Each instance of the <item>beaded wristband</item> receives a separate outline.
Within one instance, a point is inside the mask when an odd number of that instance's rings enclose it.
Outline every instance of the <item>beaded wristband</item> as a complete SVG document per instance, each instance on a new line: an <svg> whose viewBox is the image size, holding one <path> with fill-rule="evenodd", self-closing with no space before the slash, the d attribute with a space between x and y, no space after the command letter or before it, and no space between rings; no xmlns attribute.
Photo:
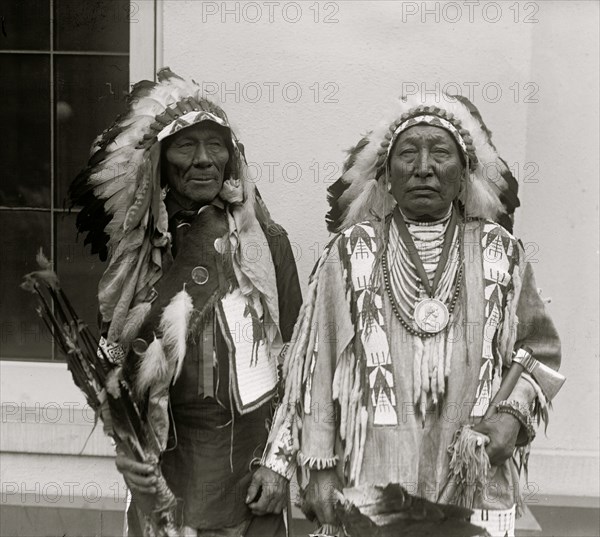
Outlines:
<svg viewBox="0 0 600 537"><path fill-rule="evenodd" d="M338 526L336 526L329 524L324 524L315 531L317 532L309 534L309 537L335 537L339 535L342 528Z"/></svg>
<svg viewBox="0 0 600 537"><path fill-rule="evenodd" d="M522 427L517 439L516 446L521 447L530 443L534 440L536 433L533 424L533 419L529 410L529 405L512 400L511 401L505 400L495 404L498 413L506 413L511 415L519 421ZM526 438L522 438L522 431L526 432Z"/></svg>
<svg viewBox="0 0 600 537"><path fill-rule="evenodd" d="M509 406L513 408L523 414L523 416L527 419L529 423L533 423L530 412L530 405L525 403L520 402L515 400L503 400L496 404L496 406Z"/></svg>

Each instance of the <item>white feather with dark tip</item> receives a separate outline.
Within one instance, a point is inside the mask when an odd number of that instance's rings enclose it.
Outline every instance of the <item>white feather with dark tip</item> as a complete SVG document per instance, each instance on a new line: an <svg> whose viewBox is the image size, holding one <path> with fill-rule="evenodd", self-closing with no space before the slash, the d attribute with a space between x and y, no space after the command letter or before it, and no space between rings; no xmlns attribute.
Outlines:
<svg viewBox="0 0 600 537"><path fill-rule="evenodd" d="M189 324L193 308L193 302L191 297L184 288L184 289L175 295L168 305L164 308L159 326L159 330L162 335L162 342L165 353L169 362L175 365L175 373L172 381L175 382L181 372L182 367L187 348L187 339Z"/></svg>
<svg viewBox="0 0 600 537"><path fill-rule="evenodd" d="M141 395L145 394L150 387L160 379L164 379L169 371L169 364L163 350L162 343L160 339L155 338L148 347L141 359L138 368L136 382L136 391Z"/></svg>

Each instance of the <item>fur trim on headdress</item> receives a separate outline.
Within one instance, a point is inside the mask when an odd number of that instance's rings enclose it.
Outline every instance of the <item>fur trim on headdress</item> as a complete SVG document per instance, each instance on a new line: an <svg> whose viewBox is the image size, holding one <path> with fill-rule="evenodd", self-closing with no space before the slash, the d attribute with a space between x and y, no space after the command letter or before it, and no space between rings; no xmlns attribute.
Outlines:
<svg viewBox="0 0 600 537"><path fill-rule="evenodd" d="M465 208L466 216L504 222L519 204L517 193L518 184L491 142L491 133L484 124L478 111L467 99L446 96L441 106L439 96L415 96L399 99L387 119L361 139L349 153L341 178L328 189L328 199L331 209L326 218L329 231L337 231L375 216L382 219L396 203L381 180L386 174L388 148L393 141L393 133L404 122L416 119L420 116L436 116L450 123L464 142L469 169L468 176L459 198Z"/></svg>

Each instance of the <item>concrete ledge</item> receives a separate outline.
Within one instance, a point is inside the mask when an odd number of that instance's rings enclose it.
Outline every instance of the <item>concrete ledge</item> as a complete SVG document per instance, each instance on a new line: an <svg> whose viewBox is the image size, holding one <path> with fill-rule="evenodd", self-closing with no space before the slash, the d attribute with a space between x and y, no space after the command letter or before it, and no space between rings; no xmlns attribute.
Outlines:
<svg viewBox="0 0 600 537"><path fill-rule="evenodd" d="M600 495L600 454L595 451L573 450L536 449L533 447L529 461L529 492L523 496L528 504L543 503L550 497L561 498L569 497L578 498L595 498L597 502ZM598 502L594 505L598 508Z"/></svg>
<svg viewBox="0 0 600 537"><path fill-rule="evenodd" d="M10 453L1 453L0 461L1 503L4 505L50 507L72 509L82 509L124 511L127 493L122 476L117 472L113 459L105 457L76 457L78 456Z"/></svg>
<svg viewBox="0 0 600 537"><path fill-rule="evenodd" d="M65 406L54 404L38 405L30 407L11 402L1 405L0 438L0 452L39 453L70 455L103 456L113 457L115 452L111 439L104 434L102 421L95 422L95 417L90 407L81 408L72 402Z"/></svg>
<svg viewBox="0 0 600 537"><path fill-rule="evenodd" d="M28 506L30 507L0 505L0 537L47 537L51 536L70 537L122 537L124 526L124 512L102 511L88 509L67 509L55 507L46 507Z"/></svg>
<svg viewBox="0 0 600 537"><path fill-rule="evenodd" d="M114 449L110 439L103 433L101 421L95 426L95 416L81 392L75 385L65 363L59 362L30 362L1 360L0 365L0 452L39 453L96 456L114 456Z"/></svg>

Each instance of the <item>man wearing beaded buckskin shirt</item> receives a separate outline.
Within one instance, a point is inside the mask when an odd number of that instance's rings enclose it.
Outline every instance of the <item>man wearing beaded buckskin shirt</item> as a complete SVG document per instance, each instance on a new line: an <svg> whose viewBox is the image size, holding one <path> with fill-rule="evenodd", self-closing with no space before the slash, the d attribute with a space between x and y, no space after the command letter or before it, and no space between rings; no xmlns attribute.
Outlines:
<svg viewBox="0 0 600 537"><path fill-rule="evenodd" d="M547 418L547 400L533 377L523 374L507 400L500 402L492 419L483 419L517 348L527 346L537 360L557 370L560 360L560 341L536 288L531 266L526 262L521 244L512 235L512 215L518 205L517 184L491 142L491 135L473 104L464 99L441 95L399 100L394 115L371 131L349 153L341 179L329 189L331 210L327 217L330 230L339 232L325 251L312 276L303 312L296 327L298 335L288 352L285 366L286 392L271 435L272 451L286 428L297 441L299 463L310 474L303 509L317 516L323 534L333 535L340 531L333 507L336 489L364 484L381 485L400 482L409 492L433 501L458 504L448 449L463 425L487 436L485 450L492 465L485 488L474 493L472 522L485 528L490 536L513 536L515 517L521 505L518 473L510 458L517 450L527 450L533 438L532 416Z"/></svg>

